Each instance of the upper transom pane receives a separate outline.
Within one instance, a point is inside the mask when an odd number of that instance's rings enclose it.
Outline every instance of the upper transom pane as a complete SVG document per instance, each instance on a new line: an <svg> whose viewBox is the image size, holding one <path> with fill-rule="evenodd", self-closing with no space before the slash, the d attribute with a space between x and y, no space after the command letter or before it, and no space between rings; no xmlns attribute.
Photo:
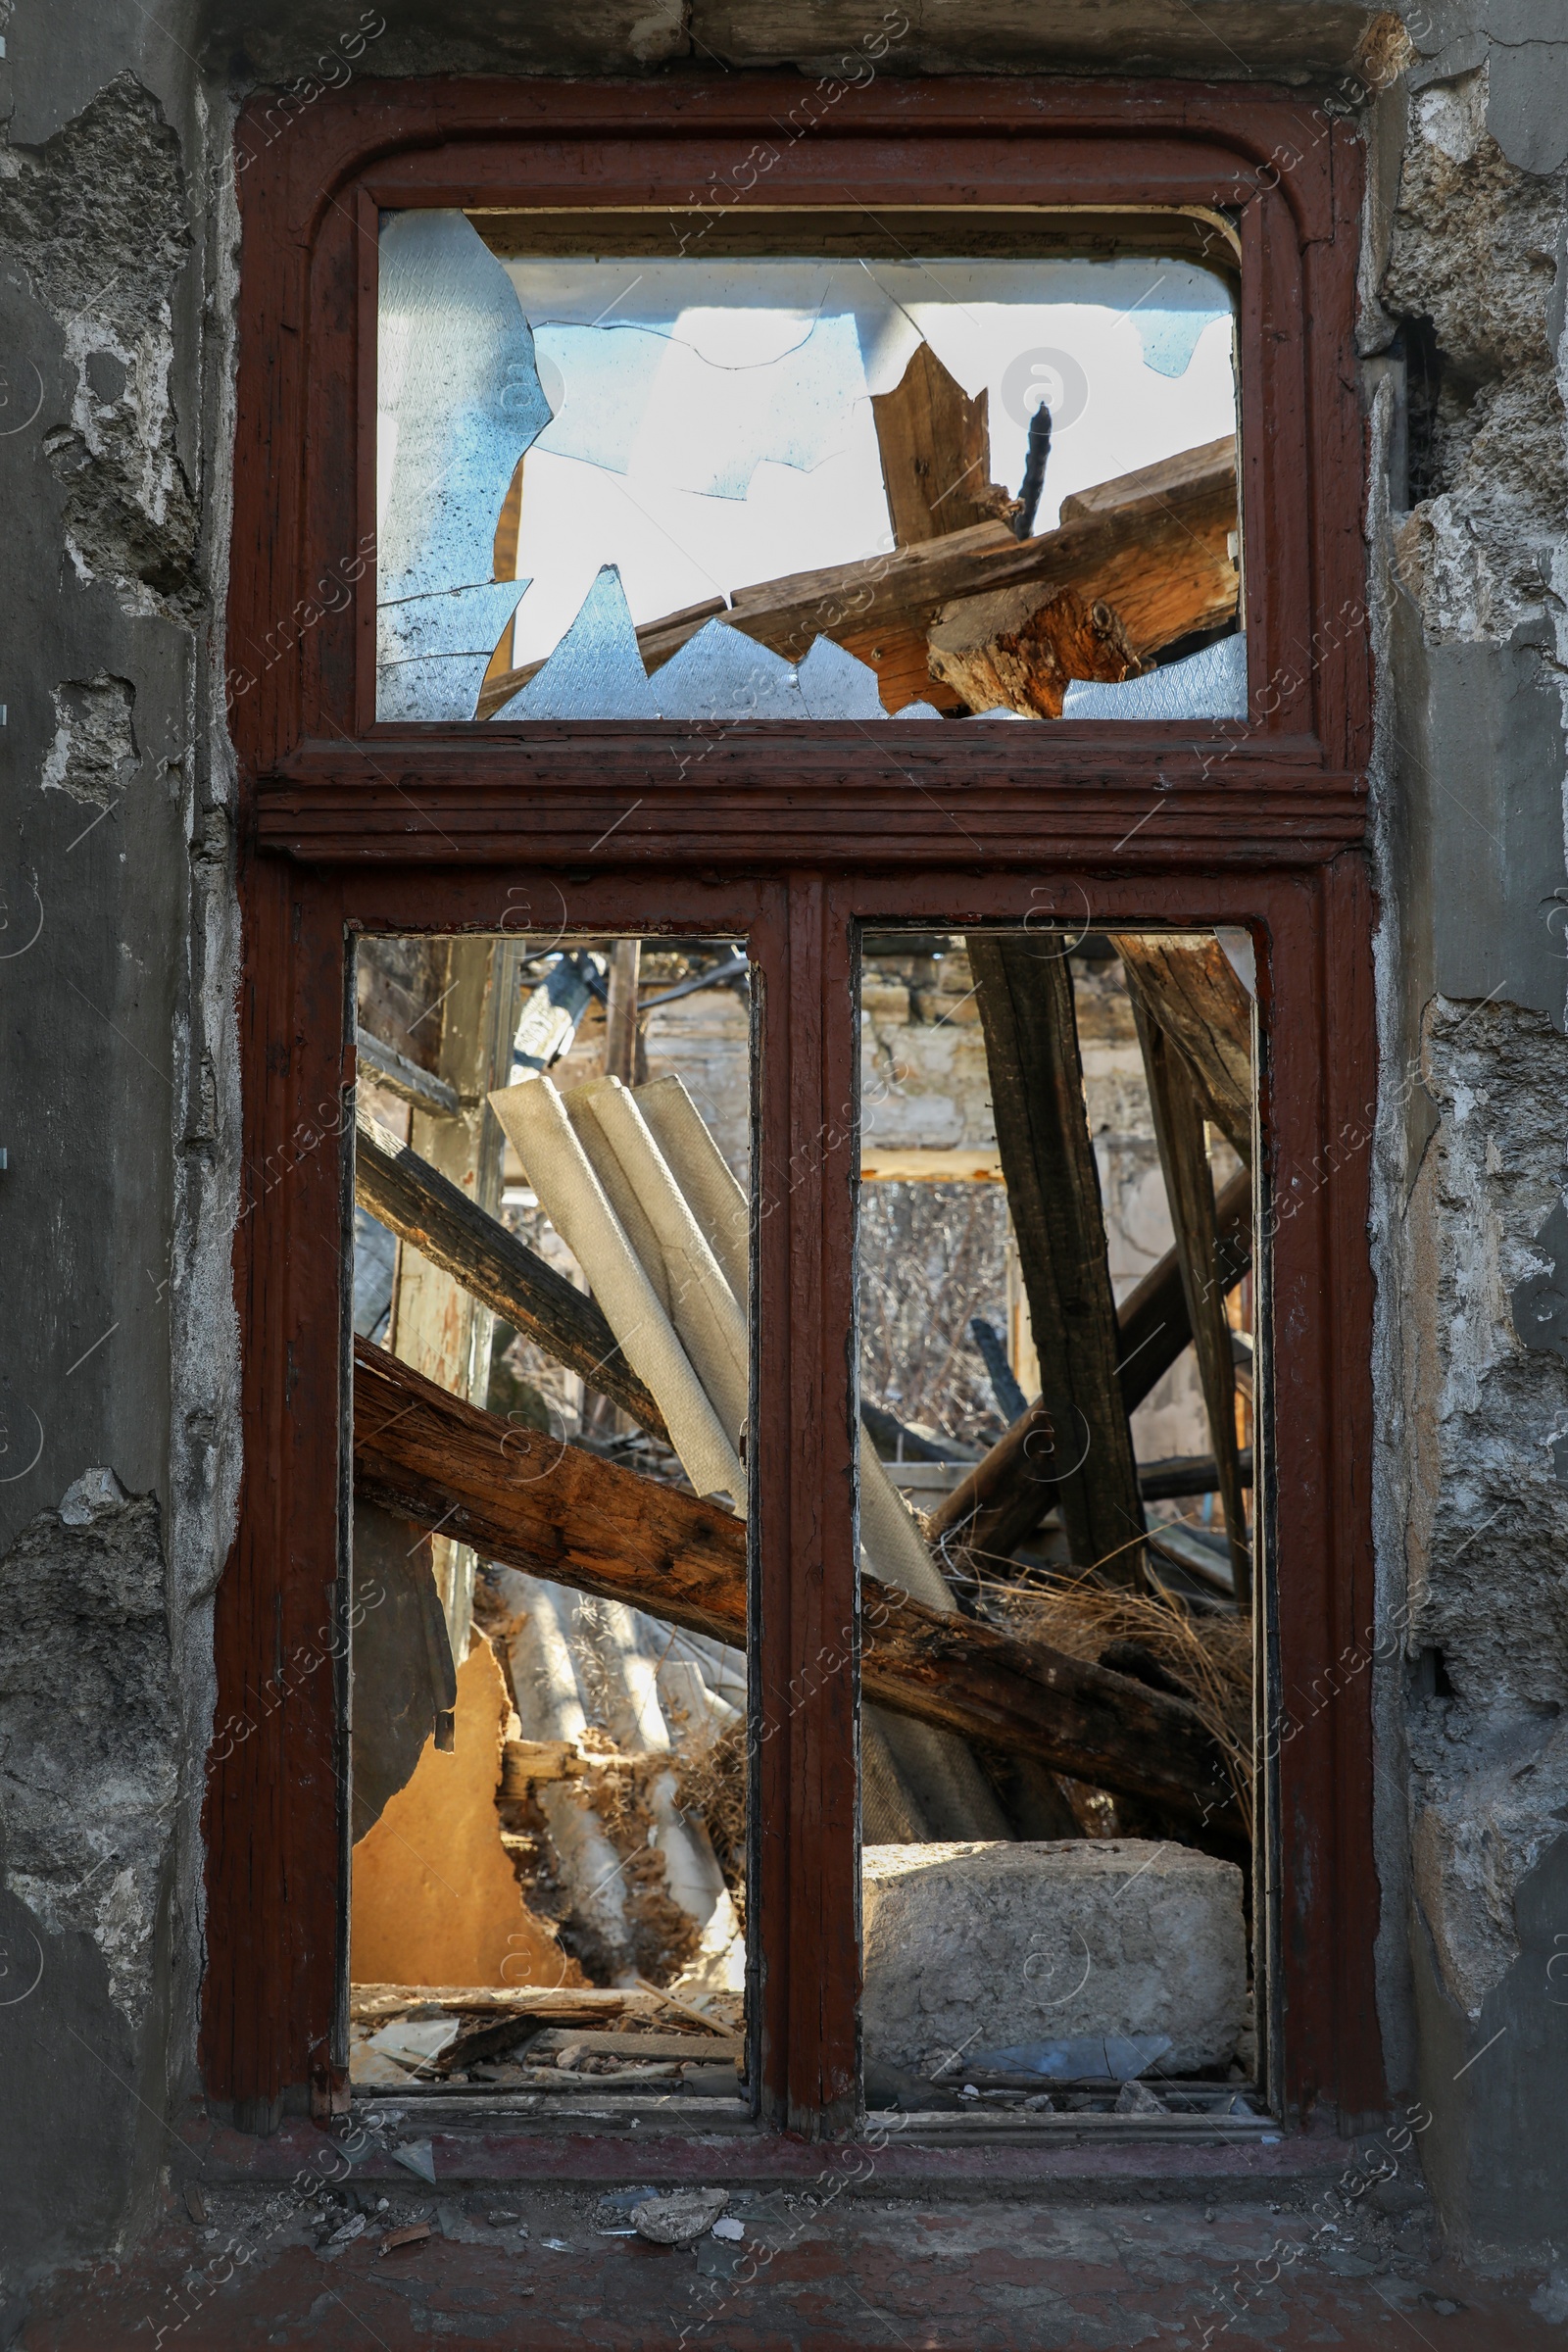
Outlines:
<svg viewBox="0 0 1568 2352"><path fill-rule="evenodd" d="M1222 223L1185 216L869 215L710 216L408 212L382 217L379 292L377 715L384 720L1221 717L1246 715L1236 496L1235 256Z"/></svg>

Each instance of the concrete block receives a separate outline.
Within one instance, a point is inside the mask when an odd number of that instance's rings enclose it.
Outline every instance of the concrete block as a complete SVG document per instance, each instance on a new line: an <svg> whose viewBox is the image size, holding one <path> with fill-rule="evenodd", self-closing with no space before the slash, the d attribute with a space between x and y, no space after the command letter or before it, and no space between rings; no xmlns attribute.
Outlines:
<svg viewBox="0 0 1568 2352"><path fill-rule="evenodd" d="M1088 2035L1169 2036L1159 2072L1180 2075L1231 2060L1244 2023L1247 1976L1241 1871L1234 1865L1178 1845L1133 1840L866 1846L863 1857L864 2041L866 2061L927 2074L938 2066L961 2081L950 2055Z"/></svg>

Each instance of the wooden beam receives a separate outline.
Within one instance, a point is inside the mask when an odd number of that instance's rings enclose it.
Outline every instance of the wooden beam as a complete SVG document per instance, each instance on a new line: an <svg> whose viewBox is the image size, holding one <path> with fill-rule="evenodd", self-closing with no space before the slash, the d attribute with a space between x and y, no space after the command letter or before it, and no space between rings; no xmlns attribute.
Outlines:
<svg viewBox="0 0 1568 2352"><path fill-rule="evenodd" d="M359 1062L368 1065L375 1083L405 1102L432 1115L457 1119L461 1114L461 1102L455 1088L378 1038L360 1024L356 1030L356 1055Z"/></svg>
<svg viewBox="0 0 1568 2352"><path fill-rule="evenodd" d="M1016 504L1003 486L991 482L987 390L970 399L924 340L916 348L897 388L871 400L889 512L897 547L910 547L981 522L1005 519Z"/></svg>
<svg viewBox="0 0 1568 2352"><path fill-rule="evenodd" d="M1047 719L1060 717L1067 684L1076 678L1115 684L1140 675L1144 667L1119 615L1106 601L1065 587L1043 602L1032 587L964 600L945 610L928 634L928 662L933 675L957 693L968 710L980 712L1000 707Z"/></svg>
<svg viewBox="0 0 1568 2352"><path fill-rule="evenodd" d="M630 1369L600 1307L384 1127L361 1113L356 1122L355 1197L367 1210L461 1286L634 1418L651 1435L668 1444L667 1431L655 1399Z"/></svg>
<svg viewBox="0 0 1568 2352"><path fill-rule="evenodd" d="M367 1341L355 1340L354 1452L356 1494L425 1527L440 1525L488 1558L595 1595L623 1601L679 1626L739 1645L746 1638L746 1529L712 1505L530 1431L517 1431L428 1382ZM1240 1825L1219 1752L1191 1707L1115 1673L923 1606L892 1587L861 1577L861 1683L865 1696L880 1705L1121 1793L1145 1797L1184 1824L1240 1837ZM816 1674L854 1671L849 1642L806 1671Z"/></svg>
<svg viewBox="0 0 1568 2352"><path fill-rule="evenodd" d="M1229 546L1237 526L1235 442L1229 437L1124 479L1131 488L1119 499L1115 483L1101 486L1101 505L1052 532L1019 543L1002 521L983 522L883 556L739 588L727 610L711 600L638 628L638 650L651 675L714 615L791 660L803 660L819 633L833 639L876 669L883 706L891 711L933 691L926 635L939 614L961 601L1020 589L1026 611L1037 611L1064 590L1109 606L1140 662L1195 630L1219 627L1235 612L1239 578ZM487 680L478 699L477 717L492 717L542 666L535 662Z"/></svg>
<svg viewBox="0 0 1568 2352"><path fill-rule="evenodd" d="M1040 1371L1042 1396L1034 1428L1021 1443L1020 1463L1054 1479L1071 1557L1084 1570L1102 1564L1111 1580L1142 1586L1144 1516L1118 1369L1121 1348L1096 1164L1087 1123L1070 967L1054 941L1025 935L970 934L966 943L985 1039L995 1122Z"/></svg>
<svg viewBox="0 0 1568 2352"><path fill-rule="evenodd" d="M1043 1474L1050 1469L1038 1398L926 1519L932 1540L960 1531L963 1548L1005 1557L1020 1544L1054 1500L1054 1480ZM1179 1256L1173 1246L1118 1309L1119 1383L1124 1410L1130 1416L1192 1341ZM1244 1169L1225 1187L1215 1207L1219 1277L1227 1293L1250 1265L1251 1179Z"/></svg>
<svg viewBox="0 0 1568 2352"><path fill-rule="evenodd" d="M1236 1425L1236 1388L1231 1338L1219 1261L1215 1200L1201 1106L1189 1065L1167 1033L1150 1014L1139 981L1129 977L1187 1309L1202 1388L1225 1520L1234 1590L1240 1606L1247 1611L1251 1602L1251 1561L1243 1497Z"/></svg>
<svg viewBox="0 0 1568 2352"><path fill-rule="evenodd" d="M1252 1158L1251 1002L1220 945L1212 936L1162 937L1157 934L1111 934L1112 943L1149 1014L1168 1036L1189 1066L1205 1113L1226 1137L1248 1167Z"/></svg>

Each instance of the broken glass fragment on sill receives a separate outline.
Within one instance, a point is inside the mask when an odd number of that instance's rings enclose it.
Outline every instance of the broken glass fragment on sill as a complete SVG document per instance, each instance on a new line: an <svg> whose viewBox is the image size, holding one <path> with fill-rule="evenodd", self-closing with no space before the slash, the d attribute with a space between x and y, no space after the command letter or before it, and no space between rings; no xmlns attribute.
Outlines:
<svg viewBox="0 0 1568 2352"><path fill-rule="evenodd" d="M636 634L616 565L602 566L565 634L530 681L496 715L504 719L652 719L662 715L638 652Z"/></svg>
<svg viewBox="0 0 1568 2352"><path fill-rule="evenodd" d="M933 706L923 701L916 701L901 708L893 716L899 720L925 719L942 719L943 713Z"/></svg>
<svg viewBox="0 0 1568 2352"><path fill-rule="evenodd" d="M1118 685L1074 681L1066 687L1061 714L1064 719L1170 720L1207 718L1245 719L1247 715L1247 642L1245 632L1237 632L1197 653Z"/></svg>
<svg viewBox="0 0 1568 2352"><path fill-rule="evenodd" d="M782 657L716 619L707 622L656 674L652 684L662 717L697 720L739 719L801 719L810 716L793 666Z"/></svg>
<svg viewBox="0 0 1568 2352"><path fill-rule="evenodd" d="M479 690L496 645L529 581L486 581L377 606L377 717L384 721L469 719L474 715Z"/></svg>

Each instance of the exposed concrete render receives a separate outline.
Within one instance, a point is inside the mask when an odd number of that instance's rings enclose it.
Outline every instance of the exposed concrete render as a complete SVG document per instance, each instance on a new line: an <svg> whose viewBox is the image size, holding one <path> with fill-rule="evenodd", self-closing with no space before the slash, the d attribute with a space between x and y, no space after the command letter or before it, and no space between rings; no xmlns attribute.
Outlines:
<svg viewBox="0 0 1568 2352"><path fill-rule="evenodd" d="M1379 1859L1385 1901L1383 2024L1393 2085L1419 2094L1435 2121L1420 2144L1450 2228L1478 2246L1544 2249L1561 2214L1561 2183L1535 2152L1534 2102L1561 2095L1553 1940L1568 1821L1568 1585L1562 1565L1568 1511L1552 1446L1568 1425L1564 1363L1535 1345L1513 1302L1553 1267L1542 1230L1563 1215L1568 966L1564 959L1564 589L1568 582L1568 445L1564 392L1568 25L1546 6L1486 11L1462 3L1408 16L1418 54L1403 89L1379 104L1365 283L1382 304L1363 313L1362 349L1387 349L1401 318L1406 400L1378 410L1391 446L1409 433L1408 476L1397 451L1372 499L1373 590L1381 658L1378 777L1383 1055L1373 1203L1379 1285L1379 1629L1366 1628L1349 1681L1370 1670L1377 1693Z"/></svg>
<svg viewBox="0 0 1568 2352"><path fill-rule="evenodd" d="M1177 1845L1131 1839L1083 1839L1049 1843L883 1845L864 1848L862 2026L868 2062L961 2082L964 2055L1093 2034L1169 2038L1157 2070L1174 2076L1226 2065L1236 2053L1245 2021L1247 1978L1240 1872L1234 1865Z"/></svg>

